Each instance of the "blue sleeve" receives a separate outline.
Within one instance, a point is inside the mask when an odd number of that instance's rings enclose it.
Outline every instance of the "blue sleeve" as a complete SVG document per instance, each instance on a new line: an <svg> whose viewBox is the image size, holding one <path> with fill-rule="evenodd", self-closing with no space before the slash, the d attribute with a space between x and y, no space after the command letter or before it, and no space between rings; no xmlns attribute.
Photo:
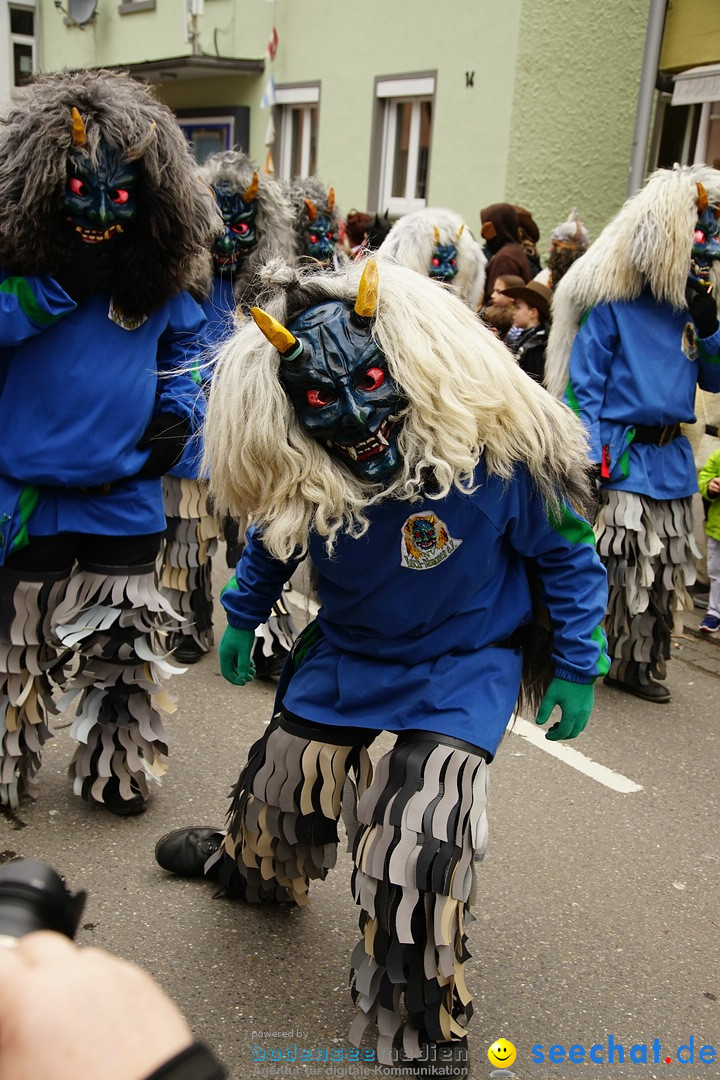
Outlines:
<svg viewBox="0 0 720 1080"><path fill-rule="evenodd" d="M600 432L600 417L605 395L605 387L619 337L616 321L609 305L599 305L588 312L578 330L571 352L569 368L569 382L565 394L565 401L582 420L590 439L590 460L599 463L602 459L602 442Z"/></svg>
<svg viewBox="0 0 720 1080"><path fill-rule="evenodd" d="M301 560L297 559L284 562L273 557L264 546L259 531L254 527L249 530L246 545L236 569L235 584L230 584L221 594L221 602L226 612L229 625L239 629L253 629L267 621L273 605L281 595L284 584L290 579Z"/></svg>
<svg viewBox="0 0 720 1080"><path fill-rule="evenodd" d="M542 600L548 611L553 631L553 658L556 676L573 682L589 683L609 670L605 635L601 625L607 607L607 578L605 569L596 551L593 531L589 523L564 503L559 514L548 515L545 505L526 470L517 470L514 483L506 490L510 513L506 525L506 534L512 547L530 562L541 582Z"/></svg>
<svg viewBox="0 0 720 1080"><path fill-rule="evenodd" d="M197 362L202 349L200 333L206 318L199 305L185 292L170 300L168 322L159 340L157 357L158 373L158 386L155 413L172 413L190 422L192 433L180 461L172 470L173 475L196 477L202 454L201 432L205 417L206 398L197 373Z"/></svg>
<svg viewBox="0 0 720 1080"><path fill-rule="evenodd" d="M76 309L76 305L51 276L38 277L11 276L0 273L0 346L13 346L42 332L63 317Z"/></svg>

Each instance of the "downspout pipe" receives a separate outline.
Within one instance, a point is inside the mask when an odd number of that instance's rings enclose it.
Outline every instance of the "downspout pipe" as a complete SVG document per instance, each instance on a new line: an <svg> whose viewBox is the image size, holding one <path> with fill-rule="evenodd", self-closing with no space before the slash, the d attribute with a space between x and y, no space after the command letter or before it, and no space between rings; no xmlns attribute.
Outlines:
<svg viewBox="0 0 720 1080"><path fill-rule="evenodd" d="M649 14L638 97L628 183L628 196L632 195L641 187L644 180L647 151L656 83L667 5L667 0L650 0Z"/></svg>

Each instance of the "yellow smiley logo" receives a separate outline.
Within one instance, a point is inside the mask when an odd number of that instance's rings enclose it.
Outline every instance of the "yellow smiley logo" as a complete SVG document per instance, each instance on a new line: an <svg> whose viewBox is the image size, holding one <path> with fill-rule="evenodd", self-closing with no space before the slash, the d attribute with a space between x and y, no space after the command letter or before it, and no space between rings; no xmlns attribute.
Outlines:
<svg viewBox="0 0 720 1080"><path fill-rule="evenodd" d="M491 1064L499 1068L510 1067L514 1062L516 1058L516 1050L513 1044L506 1039L500 1038L495 1041L488 1049L488 1058Z"/></svg>

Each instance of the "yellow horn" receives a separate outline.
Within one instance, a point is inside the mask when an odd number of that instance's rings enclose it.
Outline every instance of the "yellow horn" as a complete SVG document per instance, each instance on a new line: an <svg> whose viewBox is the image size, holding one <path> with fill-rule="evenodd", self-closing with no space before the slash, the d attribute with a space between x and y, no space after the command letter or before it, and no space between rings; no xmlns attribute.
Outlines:
<svg viewBox="0 0 720 1080"><path fill-rule="evenodd" d="M251 183L243 193L242 196L243 201L247 203L251 202L255 199L258 189L258 174L255 169Z"/></svg>
<svg viewBox="0 0 720 1080"><path fill-rule="evenodd" d="M317 208L315 204L310 200L306 198L304 200L308 213L309 218L311 222L314 222L317 216Z"/></svg>
<svg viewBox="0 0 720 1080"><path fill-rule="evenodd" d="M87 142L87 138L85 126L81 116L77 108L72 106L72 139L73 145L80 146L84 146Z"/></svg>
<svg viewBox="0 0 720 1080"><path fill-rule="evenodd" d="M376 259L370 258L365 263L358 289L354 310L357 315L363 318L372 318L376 313L378 294L378 271Z"/></svg>
<svg viewBox="0 0 720 1080"><path fill-rule="evenodd" d="M696 182L698 196L697 199L697 209L699 214L703 214L707 210L708 204L708 198L706 190L700 182Z"/></svg>
<svg viewBox="0 0 720 1080"><path fill-rule="evenodd" d="M251 307L251 314L256 324L268 341L280 352L284 359L291 361L298 358L302 349L302 344L295 338L293 334L273 317L258 307Z"/></svg>
<svg viewBox="0 0 720 1080"><path fill-rule="evenodd" d="M335 197L334 188L330 186L328 193L328 200L327 207L329 213L332 213L335 203Z"/></svg>
<svg viewBox="0 0 720 1080"><path fill-rule="evenodd" d="M440 234L437 226L433 226L434 232L434 242L436 246L439 244L440 240Z"/></svg>
<svg viewBox="0 0 720 1080"><path fill-rule="evenodd" d="M462 234L465 227L465 223L463 222L460 226L455 237L455 241L457 242Z"/></svg>

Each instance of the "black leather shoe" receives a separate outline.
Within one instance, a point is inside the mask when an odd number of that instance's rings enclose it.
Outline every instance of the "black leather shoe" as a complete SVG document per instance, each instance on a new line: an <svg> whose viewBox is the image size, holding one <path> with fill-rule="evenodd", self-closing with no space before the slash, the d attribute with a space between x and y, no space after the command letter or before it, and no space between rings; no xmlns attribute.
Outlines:
<svg viewBox="0 0 720 1080"><path fill-rule="evenodd" d="M190 827L172 831L164 835L156 844L155 859L162 868L179 876L190 877L202 877L206 860L217 851L225 836L224 831L208 827Z"/></svg>
<svg viewBox="0 0 720 1080"><path fill-rule="evenodd" d="M173 656L179 663L190 665L196 663L206 655L206 650L190 635L182 635L177 638L176 643L173 649Z"/></svg>
<svg viewBox="0 0 720 1080"><path fill-rule="evenodd" d="M671 699L670 691L665 685L652 681L642 683L638 681L623 681L606 676L603 682L609 686L621 690L648 701L656 703L669 703Z"/></svg>
<svg viewBox="0 0 720 1080"><path fill-rule="evenodd" d="M90 790L97 777L87 777L83 783L82 798L91 806L98 809L104 809L118 816L135 816L144 812L147 805L147 800L143 798L135 784L131 780L131 789L135 794L128 800L122 798L119 789L119 783L115 777L111 777L104 787L102 800L97 800L91 795Z"/></svg>
<svg viewBox="0 0 720 1080"><path fill-rule="evenodd" d="M469 1055L467 1038L449 1042L421 1044L421 1057L413 1060L412 1064L419 1080L467 1080L469 1069Z"/></svg>

